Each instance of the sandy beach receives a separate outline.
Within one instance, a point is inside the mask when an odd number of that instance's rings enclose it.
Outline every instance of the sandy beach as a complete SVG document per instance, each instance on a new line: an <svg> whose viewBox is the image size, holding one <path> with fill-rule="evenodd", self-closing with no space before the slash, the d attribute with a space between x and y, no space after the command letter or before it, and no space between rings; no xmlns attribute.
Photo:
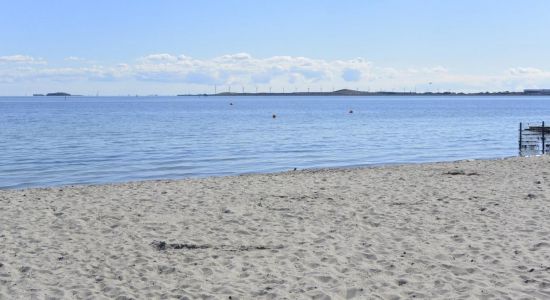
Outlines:
<svg viewBox="0 0 550 300"><path fill-rule="evenodd" d="M454 299L463 298L498 299L550 299L550 156L542 157L378 167L374 168L293 171L282 173L171 181L151 181L120 184L0 191L0 299L381 299Z"/></svg>

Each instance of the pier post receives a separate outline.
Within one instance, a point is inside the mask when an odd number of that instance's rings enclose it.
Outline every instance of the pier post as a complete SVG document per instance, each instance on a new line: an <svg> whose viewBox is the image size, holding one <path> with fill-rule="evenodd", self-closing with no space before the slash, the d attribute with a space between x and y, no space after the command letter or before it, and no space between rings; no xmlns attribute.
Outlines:
<svg viewBox="0 0 550 300"><path fill-rule="evenodd" d="M546 147L545 142L545 123L546 122L542 121L542 129L541 127L542 131L542 154L545 154L546 149L544 148Z"/></svg>
<svg viewBox="0 0 550 300"><path fill-rule="evenodd" d="M519 154L521 157L522 153L522 122L520 122L519 125Z"/></svg>

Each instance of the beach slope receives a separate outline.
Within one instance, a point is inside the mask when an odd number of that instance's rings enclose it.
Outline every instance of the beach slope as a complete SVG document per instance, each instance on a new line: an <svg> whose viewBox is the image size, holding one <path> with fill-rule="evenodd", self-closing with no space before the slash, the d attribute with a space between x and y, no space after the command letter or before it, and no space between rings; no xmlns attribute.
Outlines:
<svg viewBox="0 0 550 300"><path fill-rule="evenodd" d="M162 298L193 299L450 299L470 296L488 299L550 298L550 156L542 157L378 167L374 168L298 171L285 173L171 181L152 181L107 185L0 191L0 299L59 298L129 299Z"/></svg>

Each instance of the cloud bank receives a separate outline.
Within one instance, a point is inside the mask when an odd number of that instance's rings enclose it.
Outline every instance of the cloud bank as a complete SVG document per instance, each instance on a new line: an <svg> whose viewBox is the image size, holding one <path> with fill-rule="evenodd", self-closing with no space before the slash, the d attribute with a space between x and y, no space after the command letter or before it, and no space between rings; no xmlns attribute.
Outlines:
<svg viewBox="0 0 550 300"><path fill-rule="evenodd" d="M98 63L74 56L67 57L62 62L54 63L48 62L43 59L21 54L0 56L0 84L25 87L40 87L57 84L66 86L99 88L115 92L130 93L148 88L152 92L171 93L212 91L214 85L219 92L235 85L235 90L245 89L251 92L257 88L261 91L273 90L312 90L348 88L367 90L423 91L450 90L456 91L515 90L526 88L550 86L550 72L532 67L514 67L497 74L483 76L455 73L442 66L434 66L403 69L379 66L363 58L344 60L326 60L295 56L276 56L264 58L257 58L247 53L228 54L208 59L199 59L183 55L177 55L166 53L155 53L138 58L132 61L112 65Z"/></svg>

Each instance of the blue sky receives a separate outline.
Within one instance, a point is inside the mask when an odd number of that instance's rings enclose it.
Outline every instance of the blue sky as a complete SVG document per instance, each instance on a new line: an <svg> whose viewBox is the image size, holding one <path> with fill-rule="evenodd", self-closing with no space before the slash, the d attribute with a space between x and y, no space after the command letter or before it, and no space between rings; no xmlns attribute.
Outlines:
<svg viewBox="0 0 550 300"><path fill-rule="evenodd" d="M83 94L149 94L172 94L188 92L210 92L215 84L220 91L233 86L235 90L297 89L359 88L366 90L427 90L431 89L466 91L491 90L516 90L524 88L550 87L550 17L550 1L539 0L513 1L480 0L444 1L437 0L291 1L147 1L143 0L91 1L33 1L20 0L1 3L0 18L0 95L19 95L60 90Z"/></svg>

